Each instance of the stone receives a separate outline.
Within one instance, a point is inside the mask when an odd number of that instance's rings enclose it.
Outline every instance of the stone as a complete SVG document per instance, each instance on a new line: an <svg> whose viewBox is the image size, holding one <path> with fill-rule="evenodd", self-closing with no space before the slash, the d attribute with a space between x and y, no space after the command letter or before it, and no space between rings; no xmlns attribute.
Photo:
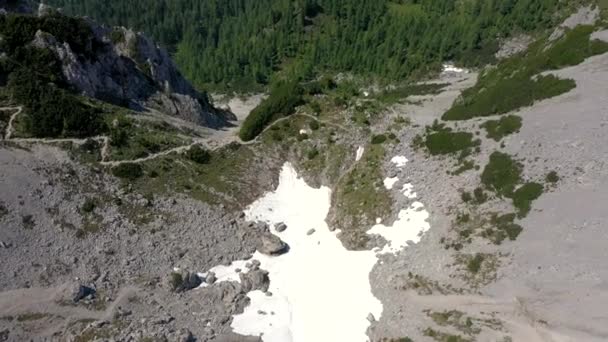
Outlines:
<svg viewBox="0 0 608 342"><path fill-rule="evenodd" d="M90 287L82 285L78 285L73 288L73 293L72 300L75 304L76 303L85 298L94 296L96 292L96 290Z"/></svg>
<svg viewBox="0 0 608 342"><path fill-rule="evenodd" d="M260 238L260 243L258 249L262 254L271 255L279 255L284 253L288 250L288 245L279 238L279 237L268 232L263 234Z"/></svg>
<svg viewBox="0 0 608 342"><path fill-rule="evenodd" d="M210 285L214 284L217 280L216 276L214 272L209 272L205 278L205 282Z"/></svg>
<svg viewBox="0 0 608 342"><path fill-rule="evenodd" d="M258 270L253 270L245 274L243 273L239 274L241 282L241 288L243 292L247 293L255 290L259 290L263 292L268 291L270 280L267 271L256 269Z"/></svg>
<svg viewBox="0 0 608 342"><path fill-rule="evenodd" d="M278 232L282 232L286 230L287 229L287 225L284 223L282 222L275 225L275 230Z"/></svg>
<svg viewBox="0 0 608 342"><path fill-rule="evenodd" d="M316 230L314 228L312 229L311 229L307 232L307 236L308 234L309 236L315 233Z"/></svg>

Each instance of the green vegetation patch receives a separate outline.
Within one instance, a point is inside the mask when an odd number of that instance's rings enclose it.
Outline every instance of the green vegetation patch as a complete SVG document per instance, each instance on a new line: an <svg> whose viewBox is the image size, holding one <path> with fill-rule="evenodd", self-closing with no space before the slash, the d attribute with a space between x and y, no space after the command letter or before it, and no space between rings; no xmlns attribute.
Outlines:
<svg viewBox="0 0 608 342"><path fill-rule="evenodd" d="M80 55L93 56L98 45L89 26L84 20L71 18L57 14L43 17L15 14L0 17L0 34L3 38L2 47L7 55L0 64L1 73L9 76L7 86L14 101L26 107L24 125L28 134L37 137L85 137L97 134L106 130L99 108L92 106L70 92L61 70L61 63L50 49L39 49L29 45L38 30L51 34L59 41L69 43L73 51Z"/></svg>
<svg viewBox="0 0 608 342"><path fill-rule="evenodd" d="M502 117L498 120L490 120L481 125L481 127L486 129L487 133L487 137L495 140L496 141L500 141L504 137L518 132L522 126L522 118L518 116L514 115L509 115Z"/></svg>
<svg viewBox="0 0 608 342"><path fill-rule="evenodd" d="M361 159L352 170L352 171L344 176L337 185L337 189L334 192L332 201L336 209L336 214L338 221L337 226L342 227L345 234L354 233L362 227L368 227L374 223L377 217L385 217L390 213L392 206L392 199L388 191L383 184L383 177L381 171L382 162L384 161L385 151L382 145L369 145ZM355 248L362 247L367 240L362 239L359 246L349 246Z"/></svg>
<svg viewBox="0 0 608 342"><path fill-rule="evenodd" d="M530 182L523 185L514 192L512 197L514 206L519 210L518 216L522 217L527 215L531 209L532 202L541 196L543 192L544 188L540 183Z"/></svg>
<svg viewBox="0 0 608 342"><path fill-rule="evenodd" d="M206 164L210 162L211 158L211 154L205 149L198 145L194 145L188 150L186 154L187 158L196 163L201 164Z"/></svg>
<svg viewBox="0 0 608 342"><path fill-rule="evenodd" d="M473 140L473 134L468 132L454 132L442 131L433 133L427 135L424 143L428 150L433 155L438 155L449 154L464 150L473 147L478 146L480 142Z"/></svg>
<svg viewBox="0 0 608 342"><path fill-rule="evenodd" d="M488 70L479 77L477 84L473 87L464 91L461 97L443 116L443 120L464 120L476 117L487 116L506 113L522 107L530 106L536 101L556 96L567 92L577 86L573 80L560 79L552 75L538 75L544 71L580 64L585 58L608 51L608 43L597 40L590 41L590 36L595 28L591 26L579 26L565 33L565 36L546 49L545 40L541 40L532 45L527 52L517 55L502 62L495 68Z"/></svg>
<svg viewBox="0 0 608 342"><path fill-rule="evenodd" d="M255 139L259 134L263 132L266 127L279 118L292 114L295 109L302 101L302 88L295 82L279 82L272 89L268 98L262 101L260 105L254 109L244 121L239 133L240 138L244 141L249 141Z"/></svg>
<svg viewBox="0 0 608 342"><path fill-rule="evenodd" d="M486 166L481 176L481 180L484 185L498 194L507 197L511 197L515 188L521 181L522 165L518 162L512 159L510 155L496 151L490 155L489 162Z"/></svg>
<svg viewBox="0 0 608 342"><path fill-rule="evenodd" d="M137 179L143 176L143 169L140 164L134 163L124 163L116 166L112 168L112 174L117 177L132 181Z"/></svg>
<svg viewBox="0 0 608 342"><path fill-rule="evenodd" d="M382 92L375 96L375 99L386 105L391 105L397 103L401 103L411 96L422 95L432 95L440 93L442 89L446 87L448 84L432 83L423 83L419 84L414 84L390 88Z"/></svg>

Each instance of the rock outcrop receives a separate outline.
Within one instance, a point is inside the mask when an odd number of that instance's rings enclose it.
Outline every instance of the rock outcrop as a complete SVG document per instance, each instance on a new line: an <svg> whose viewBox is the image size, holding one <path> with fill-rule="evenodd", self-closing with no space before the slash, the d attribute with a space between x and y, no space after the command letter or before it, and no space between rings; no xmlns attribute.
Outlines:
<svg viewBox="0 0 608 342"><path fill-rule="evenodd" d="M206 94L196 90L180 73L167 52L144 35L123 27L105 27L85 18L83 19L90 28L91 32L85 48L61 41L46 32L38 31L32 44L36 47L53 51L61 62L63 77L78 93L104 101L137 110L148 108L198 124L209 127L216 128L227 125L230 120L236 119L234 115L227 111L214 108ZM56 11L46 6L40 6L38 16L58 15ZM9 11L11 7L1 7Z"/></svg>

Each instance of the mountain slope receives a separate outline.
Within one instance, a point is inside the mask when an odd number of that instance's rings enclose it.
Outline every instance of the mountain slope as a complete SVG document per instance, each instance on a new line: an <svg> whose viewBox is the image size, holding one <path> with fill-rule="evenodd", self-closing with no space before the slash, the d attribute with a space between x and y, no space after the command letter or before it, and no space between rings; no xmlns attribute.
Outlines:
<svg viewBox="0 0 608 342"><path fill-rule="evenodd" d="M218 127L226 125L231 116L216 109L211 105L206 94L196 91L181 75L166 52L158 47L149 39L124 28L108 28L84 19L67 17L41 4L38 15L10 13L1 19L1 33L4 38L2 48L5 54L2 63L3 79L9 80L9 85L17 99L30 107L41 107L40 97L32 96L32 92L46 92L41 89L53 84L53 92L61 92L74 103L79 102L70 94L83 95L114 104L139 110L145 107L150 107L191 122L211 127ZM36 80L46 79L49 83L35 85ZM20 97L18 89L24 90Z"/></svg>
<svg viewBox="0 0 608 342"><path fill-rule="evenodd" d="M320 71L351 72L395 80L437 69L443 60L453 60L469 66L484 64L491 61L501 39L522 31L532 31L552 26L559 21L559 12L569 4L554 0L454 1L436 0L418 1L402 0L394 1L340 0L264 0L258 1L236 0L189 0L163 1L149 0L132 3L116 0L52 0L52 4L64 7L70 13L91 16L105 22L133 27L148 32L175 52L178 63L196 84L222 85L237 89L250 88L268 83L277 70L291 69L300 77L309 77Z"/></svg>

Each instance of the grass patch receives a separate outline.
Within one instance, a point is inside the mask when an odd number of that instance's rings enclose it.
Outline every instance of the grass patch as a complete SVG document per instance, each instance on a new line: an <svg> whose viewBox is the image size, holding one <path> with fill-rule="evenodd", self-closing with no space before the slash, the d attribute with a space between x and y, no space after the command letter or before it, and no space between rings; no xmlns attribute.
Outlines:
<svg viewBox="0 0 608 342"><path fill-rule="evenodd" d="M424 335L430 337L436 341L439 342L473 342L470 339L457 335L450 334L439 331L436 330L429 327L423 331Z"/></svg>
<svg viewBox="0 0 608 342"><path fill-rule="evenodd" d="M25 313L27 314L22 314L18 316L17 316L16 320L19 322L24 322L35 321L43 319L49 317L50 315L46 313Z"/></svg>
<svg viewBox="0 0 608 342"><path fill-rule="evenodd" d="M444 131L440 132L432 133L426 136L425 145L432 156L433 155L440 155L449 154L464 150L478 145L478 142L474 141L472 133L464 132L448 132Z"/></svg>
<svg viewBox="0 0 608 342"><path fill-rule="evenodd" d="M548 183L554 184L558 182L559 182L560 178L557 172L555 171L551 171L546 175L545 180Z"/></svg>
<svg viewBox="0 0 608 342"><path fill-rule="evenodd" d="M576 86L575 81L560 79L552 75L538 76L541 72L579 64L586 58L595 55L608 51L608 43L602 42L598 40L590 41L590 36L595 28L591 26L579 26L567 32L568 33L546 50L545 40L536 41L525 53L519 54L502 62L495 68L485 72L479 78L477 84L473 87L464 91L462 95L443 116L443 120L464 120L476 117L504 114L522 107L530 106L536 101L556 96L567 92Z"/></svg>
<svg viewBox="0 0 608 342"><path fill-rule="evenodd" d="M389 214L392 207L392 199L383 184L383 177L381 171L382 162L384 161L385 151L382 145L369 145L361 159L352 170L351 172L343 177L337 185L337 189L334 193L332 201L336 209L337 226L342 228L344 233L355 231L362 227L367 227L374 223L377 217L385 217Z"/></svg>
<svg viewBox="0 0 608 342"><path fill-rule="evenodd" d="M398 103L402 103L406 98L410 96L425 95L432 95L440 93L442 89L448 85L446 84L412 84L410 85L401 86L388 89L376 95L375 94L375 99L380 102L386 105L390 105Z"/></svg>
<svg viewBox="0 0 608 342"><path fill-rule="evenodd" d="M143 176L143 169L140 164L132 163L124 163L112 168L112 174L117 177L120 178L132 181L137 179Z"/></svg>
<svg viewBox="0 0 608 342"><path fill-rule="evenodd" d="M509 115L503 117L498 120L490 120L481 125L481 127L486 129L487 133L487 137L495 140L496 141L500 141L503 137L519 132L522 126L522 121L521 117L514 115Z"/></svg>
<svg viewBox="0 0 608 342"><path fill-rule="evenodd" d="M543 185L534 182L530 182L523 185L514 192L512 197L514 206L519 210L518 216L523 217L527 215L531 209L531 203L542 195L544 189Z"/></svg>
<svg viewBox="0 0 608 342"><path fill-rule="evenodd" d="M211 154L205 149L198 145L193 145L186 153L187 158L192 161L199 164L206 164L210 162L211 158Z"/></svg>
<svg viewBox="0 0 608 342"><path fill-rule="evenodd" d="M522 165L516 161L512 159L510 155L498 151L491 154L490 157L489 162L486 166L481 176L481 180L484 185L498 194L507 197L511 197L515 188L521 181Z"/></svg>
<svg viewBox="0 0 608 342"><path fill-rule="evenodd" d="M146 174L132 183L139 193L159 195L167 193L184 193L191 197L210 204L224 204L233 208L253 199L259 189L255 186L258 175L252 169L255 156L251 148L237 144L232 144L212 152L208 163L204 164L197 163L191 160L185 155L169 155L160 157L141 164Z"/></svg>

